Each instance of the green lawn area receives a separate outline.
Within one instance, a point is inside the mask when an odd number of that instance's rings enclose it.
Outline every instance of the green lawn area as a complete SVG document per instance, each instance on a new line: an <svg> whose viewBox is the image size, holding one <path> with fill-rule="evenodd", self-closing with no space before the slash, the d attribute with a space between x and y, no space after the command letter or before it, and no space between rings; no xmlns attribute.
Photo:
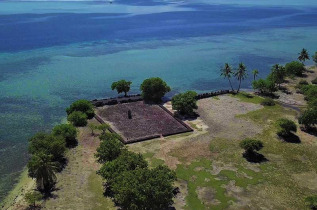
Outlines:
<svg viewBox="0 0 317 210"><path fill-rule="evenodd" d="M312 145L302 139L300 144L288 143L283 141L277 137L275 124L276 120L282 117L294 119L296 114L295 111L285 109L278 104L271 107L267 107L238 116L240 118L253 121L258 124L263 126L263 132L253 137L264 142L264 148L260 151L269 161L261 163L249 163L242 156L243 151L239 146L239 141L234 141L229 139L217 138L211 138L210 147L211 157L192 160L190 164L183 162L182 157L178 160L183 163L177 165L176 173L179 179L186 181L188 193L186 197L186 209L224 209L236 203L248 202L253 208L268 207L268 199L270 208L279 209L305 209L305 197L316 193L317 187L317 183L310 185L316 181L315 175L317 170L317 161L316 144ZM232 96L244 102L260 104L263 98L256 96L249 96L243 93ZM209 189L209 193L205 193L205 199L203 195L199 195L200 189ZM234 193L235 189L230 189L230 186L239 189L239 193ZM178 153L172 150L170 154L176 157Z"/></svg>

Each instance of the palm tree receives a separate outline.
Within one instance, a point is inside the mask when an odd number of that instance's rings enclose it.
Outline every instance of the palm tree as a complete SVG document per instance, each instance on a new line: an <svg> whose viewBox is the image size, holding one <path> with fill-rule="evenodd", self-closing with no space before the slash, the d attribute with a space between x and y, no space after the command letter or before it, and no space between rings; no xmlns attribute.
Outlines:
<svg viewBox="0 0 317 210"><path fill-rule="evenodd" d="M309 60L310 59L308 53L308 52L304 47L301 52L299 54L298 60L302 62L303 63L306 61L304 60Z"/></svg>
<svg viewBox="0 0 317 210"><path fill-rule="evenodd" d="M36 179L37 186L39 190L46 192L44 193L49 193L56 181L56 177L55 172L57 172L58 168L57 163L52 161L52 155L48 155L43 153L39 153L41 154L37 154L33 155L27 166L28 166L28 170L29 176Z"/></svg>
<svg viewBox="0 0 317 210"><path fill-rule="evenodd" d="M237 92L238 94L241 86L242 79L243 81L247 76L247 72L246 67L243 63L239 63L238 69L237 70L234 75L238 80L239 82L239 86Z"/></svg>
<svg viewBox="0 0 317 210"><path fill-rule="evenodd" d="M225 77L223 78L228 78L229 83L232 90L233 92L234 90L232 86L230 78L231 78L233 71L232 73L232 69L231 66L227 63L226 62L224 66L221 70L221 76Z"/></svg>
<svg viewBox="0 0 317 210"><path fill-rule="evenodd" d="M256 69L255 68L252 72L253 76L254 76L254 80L256 80L256 78L259 73L260 72Z"/></svg>

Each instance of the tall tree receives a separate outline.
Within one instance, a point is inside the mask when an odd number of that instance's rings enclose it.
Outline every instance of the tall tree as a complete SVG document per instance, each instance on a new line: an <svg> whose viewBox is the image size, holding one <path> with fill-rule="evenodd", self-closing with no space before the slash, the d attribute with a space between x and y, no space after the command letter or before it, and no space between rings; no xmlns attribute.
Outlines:
<svg viewBox="0 0 317 210"><path fill-rule="evenodd" d="M52 162L52 155L48 155L44 153L38 153L34 155L33 155L27 165L28 169L28 173L31 178L35 178L38 189L45 192L45 193L49 193L55 184L56 180L56 176L55 173L57 172L58 168L56 162Z"/></svg>
<svg viewBox="0 0 317 210"><path fill-rule="evenodd" d="M171 91L171 88L167 85L165 81L158 77L154 78L151 78L144 80L140 87L141 92L142 90L142 95L145 100L148 101L157 102L155 103L161 102L162 97L166 94L166 93Z"/></svg>
<svg viewBox="0 0 317 210"><path fill-rule="evenodd" d="M276 65L273 65L271 69L271 74L267 77L270 79L276 84L277 84L279 88L280 86L284 81L284 79L286 75L286 71L284 67L278 64L274 64Z"/></svg>
<svg viewBox="0 0 317 210"><path fill-rule="evenodd" d="M115 90L116 89L118 93L119 94L123 92L124 92L124 96L127 96L127 94L130 90L130 85L133 83L130 81L122 80L118 80L120 81L114 82L112 83L111 88L113 90Z"/></svg>
<svg viewBox="0 0 317 210"><path fill-rule="evenodd" d="M239 83L239 87L238 88L237 93L239 93L241 85L242 80L244 80L247 76L247 71L246 67L243 63L239 63L239 65L237 71L236 71L234 76L238 79Z"/></svg>
<svg viewBox="0 0 317 210"><path fill-rule="evenodd" d="M303 48L301 52L299 54L298 60L302 62L303 63L307 60L311 59L309 57L308 51L304 48Z"/></svg>
<svg viewBox="0 0 317 210"><path fill-rule="evenodd" d="M256 80L256 78L259 73L260 72L256 69L255 68L252 72L254 78L252 79Z"/></svg>
<svg viewBox="0 0 317 210"><path fill-rule="evenodd" d="M231 66L227 63L226 62L224 66L221 70L221 76L223 76L223 77L228 79L230 86L232 90L233 92L234 90L232 86L231 80L230 79L233 73L232 70Z"/></svg>

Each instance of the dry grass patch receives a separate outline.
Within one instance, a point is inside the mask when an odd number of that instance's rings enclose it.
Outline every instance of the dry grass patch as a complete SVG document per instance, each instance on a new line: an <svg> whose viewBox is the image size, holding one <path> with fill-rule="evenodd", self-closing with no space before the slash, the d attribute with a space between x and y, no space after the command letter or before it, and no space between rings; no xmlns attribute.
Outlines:
<svg viewBox="0 0 317 210"><path fill-rule="evenodd" d="M247 112L258 110L262 108L262 106L258 104L249 103L240 101L238 98L231 97L227 95L222 96L218 96L220 100L206 99L199 100L198 104L199 108L198 111L201 117L209 127L210 136L220 138L225 138L234 140L246 138L244 137L249 136L253 136L261 132L262 130L260 126L255 125L252 121L245 119L236 118L236 115L246 114Z"/></svg>

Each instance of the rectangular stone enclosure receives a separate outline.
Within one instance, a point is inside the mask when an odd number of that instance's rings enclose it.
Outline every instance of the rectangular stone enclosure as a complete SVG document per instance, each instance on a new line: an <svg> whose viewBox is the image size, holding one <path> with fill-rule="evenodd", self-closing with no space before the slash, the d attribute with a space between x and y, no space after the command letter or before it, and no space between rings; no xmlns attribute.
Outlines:
<svg viewBox="0 0 317 210"><path fill-rule="evenodd" d="M137 101L139 102L123 103L124 104L109 105L97 108L96 115L97 120L110 124L113 131L117 133L121 136L124 143L131 143L156 138L163 136L167 136L175 134L183 133L193 131L190 127L180 120L176 118L164 107L160 105L147 104L142 101Z"/></svg>

